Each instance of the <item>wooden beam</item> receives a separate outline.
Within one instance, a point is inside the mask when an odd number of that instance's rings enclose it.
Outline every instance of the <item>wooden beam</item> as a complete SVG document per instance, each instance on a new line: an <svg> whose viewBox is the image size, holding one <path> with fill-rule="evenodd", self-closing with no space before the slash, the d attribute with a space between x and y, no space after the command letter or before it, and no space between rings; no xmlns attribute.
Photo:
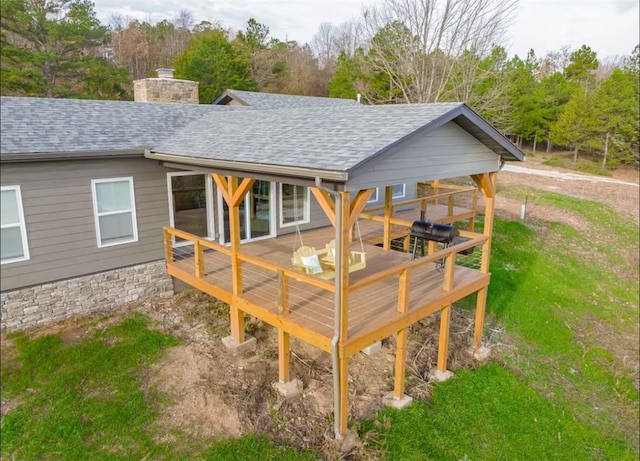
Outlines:
<svg viewBox="0 0 640 461"><path fill-rule="evenodd" d="M349 224L350 212L350 192L340 192L342 200L341 210L335 210L340 212L341 222L341 228L337 230L341 233L342 244L335 256L336 260L340 258L339 270L336 274L336 280L340 276L339 307L340 323L338 355L339 379L339 420L337 423L338 430L341 437L346 435L348 420L348 358L344 346L348 338L348 306L349 284L349 243L350 228Z"/></svg>
<svg viewBox="0 0 640 461"><path fill-rule="evenodd" d="M227 180L224 175L213 173L211 175L213 179L221 193L225 202L229 205L231 203L232 197L229 193L229 188Z"/></svg>
<svg viewBox="0 0 640 461"><path fill-rule="evenodd" d="M281 314L285 315L289 313L288 298L288 279L286 274L283 270L278 270L278 283L277 302L279 310Z"/></svg>
<svg viewBox="0 0 640 461"><path fill-rule="evenodd" d="M231 253L232 283L232 291L234 296L238 296L243 292L242 279L242 271L241 262L238 256L240 249L241 234L239 202L234 203L234 199L238 186L238 177L229 177L227 181L227 203L229 210L229 226ZM244 323L244 314L239 308L236 302L230 303L230 323L231 335L238 345L245 341Z"/></svg>
<svg viewBox="0 0 640 461"><path fill-rule="evenodd" d="M326 192L317 188L309 188L316 199L334 228L335 228L335 205L329 194Z"/></svg>
<svg viewBox="0 0 640 461"><path fill-rule="evenodd" d="M286 383L290 381L290 338L289 334L285 332L281 329L278 329L278 346L279 368L279 379L280 383Z"/></svg>
<svg viewBox="0 0 640 461"><path fill-rule="evenodd" d="M359 216L366 206L367 203L375 191L375 189L360 190L350 205L349 219L349 223L348 227L351 229L355 223Z"/></svg>
<svg viewBox="0 0 640 461"><path fill-rule="evenodd" d="M256 180L251 178L244 178L240 184L233 193L230 205L239 206L247 193L251 187L252 187Z"/></svg>
<svg viewBox="0 0 640 461"><path fill-rule="evenodd" d="M385 186L384 213L383 241L383 249L386 251L390 250L391 219L393 211L392 208L392 200L393 186Z"/></svg>

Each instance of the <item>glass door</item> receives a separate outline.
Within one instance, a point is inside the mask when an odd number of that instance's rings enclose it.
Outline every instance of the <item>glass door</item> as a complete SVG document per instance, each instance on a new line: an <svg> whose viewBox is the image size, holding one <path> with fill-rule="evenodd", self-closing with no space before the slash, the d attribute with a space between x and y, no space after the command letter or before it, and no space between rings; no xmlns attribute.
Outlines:
<svg viewBox="0 0 640 461"><path fill-rule="evenodd" d="M212 238L214 234L212 201L210 200L212 187L210 178L206 175L180 172L176 173L168 173L168 177L170 216L170 226L203 238ZM174 243L178 245L182 243L187 244L183 239L176 238Z"/></svg>
<svg viewBox="0 0 640 461"><path fill-rule="evenodd" d="M274 194L275 184L267 181L256 180L253 186L249 191L240 206L240 221L241 241L250 241L263 238L273 237L275 227L274 222L275 216L274 205ZM230 242L229 213L229 208L219 192L219 206L223 211L221 214L221 229L224 229L220 240L225 244ZM243 178L237 179L240 183Z"/></svg>

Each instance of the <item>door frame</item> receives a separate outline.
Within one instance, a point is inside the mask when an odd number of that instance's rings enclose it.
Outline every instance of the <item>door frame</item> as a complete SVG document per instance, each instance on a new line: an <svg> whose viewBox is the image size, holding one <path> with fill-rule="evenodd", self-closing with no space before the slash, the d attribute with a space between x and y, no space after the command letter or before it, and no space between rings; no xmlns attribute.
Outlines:
<svg viewBox="0 0 640 461"><path fill-rule="evenodd" d="M174 202L172 188L172 177L179 176L184 176L203 175L205 178L205 200L207 231L207 236L203 238L210 240L215 240L217 234L216 233L214 213L213 181L210 174L188 171L178 171L174 172L167 172L167 184L169 215L169 223L170 227L175 227ZM188 241L176 242L175 236L172 236L172 243L174 247L179 247L193 244L193 242Z"/></svg>
<svg viewBox="0 0 640 461"><path fill-rule="evenodd" d="M269 197L269 221L270 231L268 235L252 238L241 239L241 243L253 242L273 238L277 236L276 209L275 203L277 198L276 189L278 183L274 182L269 182L270 186ZM221 191L216 186L217 204L218 210L219 210L217 222L219 231L218 234L218 239L219 243L226 246L230 246L230 242L225 242L224 201ZM250 218L249 213L245 213L244 220L244 224L247 230L247 235L250 235ZM245 210L249 209L247 202L251 191L248 191L243 200L245 201Z"/></svg>

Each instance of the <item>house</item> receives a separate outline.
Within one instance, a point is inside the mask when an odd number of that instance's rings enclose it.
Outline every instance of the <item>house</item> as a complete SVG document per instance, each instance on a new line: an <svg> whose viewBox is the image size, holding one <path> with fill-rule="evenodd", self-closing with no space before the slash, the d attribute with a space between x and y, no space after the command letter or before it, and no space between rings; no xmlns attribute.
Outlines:
<svg viewBox="0 0 640 461"><path fill-rule="evenodd" d="M523 153L463 103L367 106L347 101L259 94L229 90L212 105L107 102L2 98L2 326L4 332L156 294L171 294L171 276L229 303L231 335L223 341L233 351L250 350L256 343L244 333L244 314L255 316L279 331L279 384L285 395L298 385L289 372L289 340L292 335L331 354L334 366L336 437L345 435L348 417L348 359L352 355L386 337L395 335L397 346L394 390L387 401L400 407L410 400L404 393L404 359L409 326L431 314L441 312L438 369L445 376L451 303L477 292L474 346L480 347L487 288L496 174L504 161L524 159ZM430 240L426 257L414 259L407 253L388 251L398 236L408 245L409 229L421 210L431 220L450 223L470 214L455 214L454 192L417 199L416 183L468 175L486 197L484 232L476 233L472 226L459 232L464 239L440 245ZM478 263L467 268L459 257L474 248ZM379 245L369 238L378 234Z"/></svg>

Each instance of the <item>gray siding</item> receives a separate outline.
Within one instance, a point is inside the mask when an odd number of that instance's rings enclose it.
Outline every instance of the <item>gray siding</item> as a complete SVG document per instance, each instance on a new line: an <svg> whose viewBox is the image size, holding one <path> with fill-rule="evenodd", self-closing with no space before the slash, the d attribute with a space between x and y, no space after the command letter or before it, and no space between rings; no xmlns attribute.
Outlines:
<svg viewBox="0 0 640 461"><path fill-rule="evenodd" d="M494 152L454 122L450 122L427 134L419 134L398 145L349 174L348 190L356 190L368 187L379 187L379 201L383 200L383 186L405 183L407 187L407 199L415 197L415 186L417 182L456 177L499 170L499 157Z"/></svg>
<svg viewBox="0 0 640 461"><path fill-rule="evenodd" d="M30 255L30 260L1 265L1 291L9 290L162 259L163 255L162 227L169 222L167 199L166 169L151 161L142 158L134 159L90 160L4 164L0 171L1 185L19 185L21 188ZM124 244L101 248L97 247L91 187L91 179L123 177L133 176L135 194L138 232L138 241Z"/></svg>

